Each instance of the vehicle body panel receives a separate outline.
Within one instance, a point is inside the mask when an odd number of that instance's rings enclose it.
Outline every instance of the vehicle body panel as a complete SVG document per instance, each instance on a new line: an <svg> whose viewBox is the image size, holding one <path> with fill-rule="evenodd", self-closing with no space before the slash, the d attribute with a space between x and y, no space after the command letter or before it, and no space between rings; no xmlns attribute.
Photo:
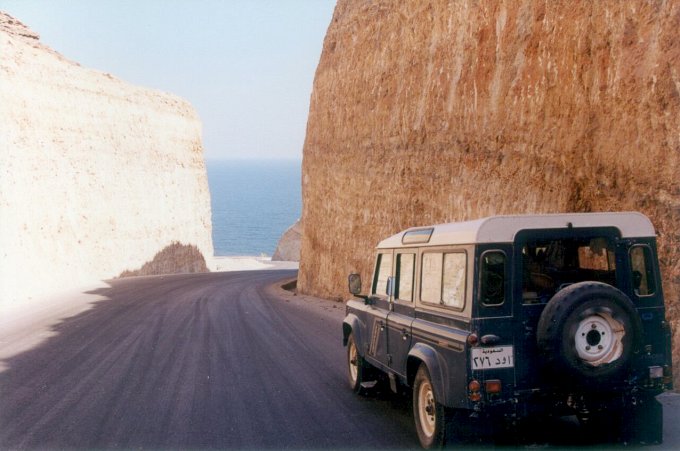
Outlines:
<svg viewBox="0 0 680 451"><path fill-rule="evenodd" d="M623 409L671 388L670 327L666 321L654 230L649 219L638 213L596 213L588 214L501 216L472 221L409 229L379 242L370 298L365 302L349 301L343 331L345 340L351 331L368 362L405 386L412 386L418 366L426 365L437 401L448 408L515 418L538 414L571 414L606 408ZM556 376L549 359L537 342L537 329L547 304L564 288L584 281L605 284L624 294L632 303L641 325L639 349L635 350L629 368L596 389L577 384L566 384ZM406 273L399 257L406 254L415 256L407 275L414 274L412 284L406 283L408 294L398 293ZM474 380L483 386L481 398L474 398L467 385ZM381 254L389 257L391 265L381 265ZM664 380L650 376L659 372L663 368ZM500 384L500 391L484 391ZM396 291L384 290L391 282Z"/></svg>

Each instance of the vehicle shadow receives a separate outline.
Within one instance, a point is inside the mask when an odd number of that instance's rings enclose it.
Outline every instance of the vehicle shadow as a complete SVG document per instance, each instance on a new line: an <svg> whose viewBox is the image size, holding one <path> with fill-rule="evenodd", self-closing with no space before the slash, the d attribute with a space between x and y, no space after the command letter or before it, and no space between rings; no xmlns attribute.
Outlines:
<svg viewBox="0 0 680 451"><path fill-rule="evenodd" d="M580 423L576 416L533 418L518 424L501 423L501 421L490 418L472 420L477 422L474 427L464 428L452 427L450 433L451 437L446 444L446 449L530 449L539 448L562 449L590 449L594 450L617 449L659 449L654 446L650 448L646 443L626 443L613 436L605 424L598 427L587 427ZM399 386L396 394L392 390L387 379L381 379L373 389L363 391L361 397L365 403L372 404L376 409L390 410L397 414L392 416L401 420L400 427L407 428L415 438L416 434L413 420L412 391L407 387ZM453 421L457 421L455 415Z"/></svg>

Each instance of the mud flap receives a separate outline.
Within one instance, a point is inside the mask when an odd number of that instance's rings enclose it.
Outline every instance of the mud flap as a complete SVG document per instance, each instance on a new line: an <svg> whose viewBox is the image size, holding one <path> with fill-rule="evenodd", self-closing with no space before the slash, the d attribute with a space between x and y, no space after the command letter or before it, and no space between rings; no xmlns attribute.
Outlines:
<svg viewBox="0 0 680 451"><path fill-rule="evenodd" d="M488 427L484 427L484 423L477 417L472 415L472 411L463 409L447 409L447 415L445 441L446 447L469 446L484 444L491 441L494 432Z"/></svg>
<svg viewBox="0 0 680 451"><path fill-rule="evenodd" d="M624 422L622 431L624 442L632 444L660 444L663 440L663 406L653 397L638 399L636 404L625 410L623 420Z"/></svg>

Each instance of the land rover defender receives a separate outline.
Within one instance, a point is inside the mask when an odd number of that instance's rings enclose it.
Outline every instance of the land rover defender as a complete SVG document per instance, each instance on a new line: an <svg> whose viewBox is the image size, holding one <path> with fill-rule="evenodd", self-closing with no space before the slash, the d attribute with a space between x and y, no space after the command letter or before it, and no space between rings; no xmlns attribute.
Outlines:
<svg viewBox="0 0 680 451"><path fill-rule="evenodd" d="M416 433L423 448L439 447L463 431L488 431L514 427L537 418L576 415L584 427L601 427L622 442L660 443L662 439L662 409L655 396L672 387L670 329L666 320L654 229L649 219L640 213L585 213L488 217L473 221L411 228L379 242L369 294L362 295L360 275L349 275L349 290L355 297L347 302L342 341L346 345L349 385L358 393L370 390L381 377L396 391L399 386L411 389Z"/></svg>

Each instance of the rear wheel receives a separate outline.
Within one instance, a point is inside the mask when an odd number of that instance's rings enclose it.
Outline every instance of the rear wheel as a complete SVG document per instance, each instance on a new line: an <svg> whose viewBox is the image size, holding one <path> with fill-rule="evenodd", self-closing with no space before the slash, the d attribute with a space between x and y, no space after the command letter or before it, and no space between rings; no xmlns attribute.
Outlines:
<svg viewBox="0 0 680 451"><path fill-rule="evenodd" d="M418 370L414 380L413 397L413 408L415 424L418 437L423 448L428 449L438 448L444 445L445 440L446 408L437 401L429 373L425 365L421 365Z"/></svg>

